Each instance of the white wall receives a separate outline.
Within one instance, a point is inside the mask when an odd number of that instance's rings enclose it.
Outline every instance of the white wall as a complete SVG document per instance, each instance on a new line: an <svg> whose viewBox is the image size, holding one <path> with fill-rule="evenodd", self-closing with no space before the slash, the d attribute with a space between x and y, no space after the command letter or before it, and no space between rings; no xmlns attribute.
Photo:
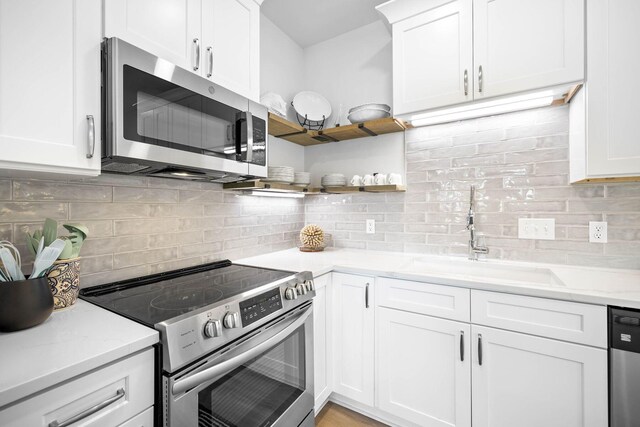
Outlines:
<svg viewBox="0 0 640 427"><path fill-rule="evenodd" d="M339 118L341 124L349 124L346 118L348 110L355 106L370 102L384 103L392 106L392 44L391 36L382 21L377 21L331 39L309 47L304 50L304 82L306 89L319 92L331 102L333 112L330 121L331 128L335 123L341 103L343 112Z"/></svg>
<svg viewBox="0 0 640 427"><path fill-rule="evenodd" d="M349 124L346 118L349 108L368 102L392 104L392 60L391 35L382 21L366 25L331 39L303 49L267 18L262 15L261 26L261 87L264 94L269 91L281 94L289 104L295 94L303 90L313 90L325 96L332 104L333 114L328 123L329 127L333 127L341 103L343 108L340 120L341 125ZM404 133L304 147L280 139L269 137L271 146L269 164L293 166L297 171L305 170L311 172L313 185L319 185L321 177L328 173L342 173L349 176L375 172L404 174L405 168L404 151ZM295 121L295 113L289 108L288 119Z"/></svg>

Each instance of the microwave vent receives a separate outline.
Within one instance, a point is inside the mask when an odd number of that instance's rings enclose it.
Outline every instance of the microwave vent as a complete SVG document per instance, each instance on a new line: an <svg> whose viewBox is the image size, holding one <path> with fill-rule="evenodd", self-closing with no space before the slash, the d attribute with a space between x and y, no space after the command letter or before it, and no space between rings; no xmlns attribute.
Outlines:
<svg viewBox="0 0 640 427"><path fill-rule="evenodd" d="M110 172L128 174L136 173L144 170L149 169L149 166L142 165L134 163L127 163L111 162L102 164L102 170L106 172Z"/></svg>

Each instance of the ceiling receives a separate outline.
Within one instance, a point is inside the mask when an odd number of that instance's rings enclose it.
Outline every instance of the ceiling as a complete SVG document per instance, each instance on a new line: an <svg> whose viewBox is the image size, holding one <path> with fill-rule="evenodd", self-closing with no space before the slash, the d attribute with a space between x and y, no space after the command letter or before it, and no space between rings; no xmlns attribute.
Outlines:
<svg viewBox="0 0 640 427"><path fill-rule="evenodd" d="M297 43L304 48L332 38L362 26L381 19L381 15L375 10L375 6L383 3L387 0L265 0L261 8L263 14Z"/></svg>

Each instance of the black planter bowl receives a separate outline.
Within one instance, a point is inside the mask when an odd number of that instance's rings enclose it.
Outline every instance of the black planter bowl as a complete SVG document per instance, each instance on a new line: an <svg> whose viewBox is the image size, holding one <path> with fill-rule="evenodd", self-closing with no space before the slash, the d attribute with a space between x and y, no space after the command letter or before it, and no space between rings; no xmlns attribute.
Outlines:
<svg viewBox="0 0 640 427"><path fill-rule="evenodd" d="M48 283L47 276L39 278L8 282L0 282L0 331L5 332L10 332L30 328L43 322L52 314L54 303L52 293Z"/></svg>

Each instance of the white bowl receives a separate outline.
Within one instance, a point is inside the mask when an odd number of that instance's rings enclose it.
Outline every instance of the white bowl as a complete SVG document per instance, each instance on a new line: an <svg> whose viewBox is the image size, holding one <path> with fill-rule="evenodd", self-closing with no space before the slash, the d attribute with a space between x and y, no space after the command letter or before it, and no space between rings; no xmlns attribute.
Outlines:
<svg viewBox="0 0 640 427"><path fill-rule="evenodd" d="M359 123L379 119L390 117L390 113L386 110L369 108L356 111L348 115L348 120L352 123Z"/></svg>
<svg viewBox="0 0 640 427"><path fill-rule="evenodd" d="M391 107L389 105L383 104L372 103L368 103L351 108L348 113L350 114L361 110L370 109L376 109L383 110L389 112L391 111Z"/></svg>
<svg viewBox="0 0 640 427"><path fill-rule="evenodd" d="M303 118L313 121L321 121L327 119L332 114L331 106L327 99L318 93L310 91L302 91L295 95L293 99L292 104L296 112Z"/></svg>

